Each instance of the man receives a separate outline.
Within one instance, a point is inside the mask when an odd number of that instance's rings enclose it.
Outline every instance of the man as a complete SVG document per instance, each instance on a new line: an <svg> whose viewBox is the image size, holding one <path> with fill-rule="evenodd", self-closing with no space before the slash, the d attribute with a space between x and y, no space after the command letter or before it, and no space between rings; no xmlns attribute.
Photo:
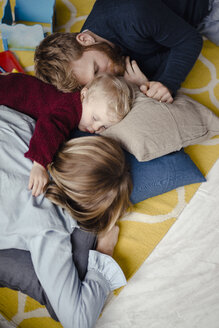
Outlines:
<svg viewBox="0 0 219 328"><path fill-rule="evenodd" d="M141 89L146 95L161 101L171 102L174 95L193 66L202 48L202 38L196 28L209 13L209 4L219 0L181 0L177 2L173 0L97 0L82 29L81 33L69 36L64 33L60 36L51 36L42 41L36 52L35 58L36 64L36 74L45 81L55 84L59 89L69 92L79 85L83 85L100 72L106 72L119 75L124 69L124 62L121 66L121 55L128 56L136 60L141 71L149 78L150 82L145 81ZM132 69L132 63L128 62L129 68ZM63 67L62 73L56 73ZM119 46L120 52L116 51ZM57 63L55 67L53 60ZM62 61L58 65L57 61Z"/></svg>

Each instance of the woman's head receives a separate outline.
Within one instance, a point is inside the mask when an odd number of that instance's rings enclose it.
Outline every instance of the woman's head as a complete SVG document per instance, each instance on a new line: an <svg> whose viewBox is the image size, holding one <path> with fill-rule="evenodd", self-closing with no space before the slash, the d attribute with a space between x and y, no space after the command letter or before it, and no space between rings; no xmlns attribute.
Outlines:
<svg viewBox="0 0 219 328"><path fill-rule="evenodd" d="M128 170L123 152L117 142L105 137L99 136L91 136L72 139L63 145L62 149L56 155L53 163L50 168L50 172L53 180L48 186L46 196L54 203L61 206L70 212L73 218L77 220L80 226L85 229L91 231L98 232L106 230L112 226L125 212L130 204L129 199L132 187L130 174Z"/></svg>

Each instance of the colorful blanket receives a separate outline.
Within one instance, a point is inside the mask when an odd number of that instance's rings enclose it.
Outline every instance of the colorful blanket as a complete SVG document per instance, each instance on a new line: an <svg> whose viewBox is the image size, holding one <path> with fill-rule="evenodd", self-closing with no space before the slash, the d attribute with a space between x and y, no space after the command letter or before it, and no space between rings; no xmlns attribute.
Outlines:
<svg viewBox="0 0 219 328"><path fill-rule="evenodd" d="M187 205L197 190L200 185L196 184L178 188L170 192L146 200L139 203L134 206L134 210L128 217L124 217L120 223L120 235L114 256L123 270L128 280L134 274L175 222L183 210ZM198 60L186 80L183 84L182 91L203 104L219 115L219 47L217 47L209 41L205 40L203 48ZM5 288L0 288L0 313L10 322L16 327L25 328L52 328L61 327L60 324L51 319L46 309L34 300L21 293ZM94 0L56 0L56 30L62 31L73 32L79 31L83 23L92 7ZM216 137L202 144L188 147L185 150L189 155L205 176L209 171L219 156L219 148L218 137ZM33 52L16 51L16 55L28 74L33 74ZM2 14L2 7L6 0L0 1L0 18ZM111 301L116 297L120 291L118 289L112 296Z"/></svg>

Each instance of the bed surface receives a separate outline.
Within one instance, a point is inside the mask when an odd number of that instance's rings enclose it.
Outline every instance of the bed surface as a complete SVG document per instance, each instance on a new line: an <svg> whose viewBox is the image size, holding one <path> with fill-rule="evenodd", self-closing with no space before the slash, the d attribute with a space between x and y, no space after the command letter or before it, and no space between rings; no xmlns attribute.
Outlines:
<svg viewBox="0 0 219 328"><path fill-rule="evenodd" d="M96 326L98 328L139 328L143 327L158 328L188 328L218 328L219 314L219 249L218 245L219 229L218 217L219 209L218 200L219 186L219 136L202 144L188 147L184 149L207 178L207 183L198 184L182 187L162 195L154 197L135 205L134 210L128 220L124 218L120 223L121 233L114 257L120 264L128 280L127 286L111 295ZM183 85L182 91L211 109L219 116L219 48L205 39L202 53ZM0 328L14 327L25 328L59 328L62 326L50 318L45 308L32 299L21 293L5 288L0 288ZM60 31L79 31L95 0L56 0L56 8L57 26ZM27 73L33 74L33 52L20 52L15 53ZM0 12L3 0L0 4Z"/></svg>

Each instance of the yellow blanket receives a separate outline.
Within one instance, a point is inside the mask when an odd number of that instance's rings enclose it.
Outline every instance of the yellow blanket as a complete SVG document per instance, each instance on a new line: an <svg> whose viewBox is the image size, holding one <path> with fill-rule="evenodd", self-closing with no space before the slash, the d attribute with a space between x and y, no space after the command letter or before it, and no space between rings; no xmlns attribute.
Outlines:
<svg viewBox="0 0 219 328"><path fill-rule="evenodd" d="M134 274L160 241L177 219L200 185L196 184L195 185L185 186L159 196L153 197L135 205L134 211L128 219L121 220L120 225L121 231L118 243L115 252L115 259L120 265L128 279ZM208 107L219 116L219 47L217 47L209 41L205 41L201 54L194 67L184 83L182 90L187 94ZM32 299L21 293L5 288L0 288L0 313L17 327L24 328L51 328L62 327L50 318L45 308ZM56 23L58 31L66 31L74 32L79 31L83 23L92 7L94 0L56 0ZM216 137L202 145L189 146L185 149L192 159L205 176L219 157L219 139ZM28 73L33 74L33 52L21 52L15 52L19 60L22 65ZM0 4L0 18L2 15L2 1ZM119 289L114 294L113 298L119 293Z"/></svg>

